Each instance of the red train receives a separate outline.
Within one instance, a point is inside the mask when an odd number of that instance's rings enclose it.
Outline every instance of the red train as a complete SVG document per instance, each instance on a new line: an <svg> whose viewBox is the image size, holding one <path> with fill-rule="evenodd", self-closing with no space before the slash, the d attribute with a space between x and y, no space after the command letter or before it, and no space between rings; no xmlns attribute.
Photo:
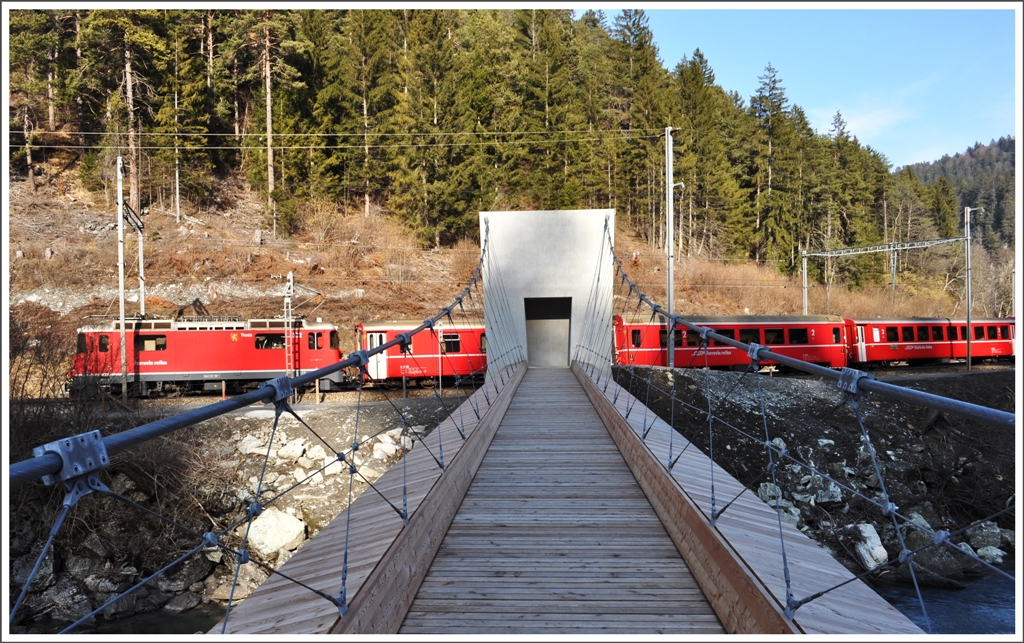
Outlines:
<svg viewBox="0 0 1024 643"><path fill-rule="evenodd" d="M947 362L952 359L967 359L967 321L937 318L873 319L851 319L834 316L691 316L687 321L744 343L757 343L776 353L831 368L855 367L868 368L903 362L911 365ZM667 324L638 315L612 318L616 363L665 366L667 359ZM745 368L751 362L744 351L713 340L705 350L700 350L700 334L679 325L674 331L675 367ZM971 361L1013 359L1014 319L972 319Z"/></svg>
<svg viewBox="0 0 1024 643"><path fill-rule="evenodd" d="M125 323L129 391L134 395L199 391L239 392L257 387L260 382L283 376L290 367L293 376L324 368L343 359L337 326L318 320L294 319L289 330L284 319L242 319L222 316L201 316L179 320L153 319L129 319ZM82 327L78 331L77 351L70 374L72 393L82 389L91 380L113 393L120 394L122 385L120 320ZM321 390L341 388L346 377L339 371L319 381Z"/></svg>
<svg viewBox="0 0 1024 643"><path fill-rule="evenodd" d="M437 377L447 381L459 377L481 377L486 373L487 359L486 355L487 343L483 320L470 320L454 322L446 320L437 322L434 329L424 330L412 336L409 350L403 350L401 345L396 345L379 354L370 357L367 366L368 377L374 382L381 385L399 384L404 376L407 382L419 385L431 385ZM359 324L355 327L359 350L370 350L397 338L400 333L412 331L420 326L421 322L390 321Z"/></svg>

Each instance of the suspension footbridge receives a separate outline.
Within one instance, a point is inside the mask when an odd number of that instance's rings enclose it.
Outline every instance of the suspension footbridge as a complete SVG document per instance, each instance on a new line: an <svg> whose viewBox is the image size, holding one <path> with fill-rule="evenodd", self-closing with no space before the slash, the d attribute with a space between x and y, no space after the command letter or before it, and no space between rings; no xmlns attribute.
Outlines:
<svg viewBox="0 0 1024 643"><path fill-rule="evenodd" d="M614 254L610 213L577 211L552 223L566 234L549 235L549 245L575 240L591 257L581 270L572 252L538 248L547 261L536 269L549 275L577 272L575 289L543 281L494 246L515 236L522 243L529 216L492 216L499 233L482 217L482 254L476 275L452 304L414 330L370 351L359 351L332 368L365 368L372 355L408 346L412 333L436 333L435 325L483 302L489 348L486 381L480 386L458 382L458 406L447 407L439 394L439 425L375 483L362 478L358 453L376 436L360 434L357 414L351 444L326 446L348 473L350 496L344 511L276 568L249 555L247 528L281 495L256 492L244 516L195 536L196 547L68 627L67 631L189 557L215 548L224 552L236 575L244 565L260 565L271 577L242 601L229 600L223 620L210 632L228 634L396 633L401 634L719 634L918 634L923 630L872 590L862 574L854 574L785 519L780 495L765 503L617 382L608 340L614 289L658 314L667 314L633 285ZM319 371L298 378L274 380L260 390L111 437L89 434L37 449L38 458L11 467L11 481L19 485L42 475L67 487L67 498L50 536L59 530L71 506L93 494L110 495L145 513L146 508L111 491L98 475L113 452L256 401L275 403L272 436L295 388L325 375ZM829 374L854 413L875 470L881 472L856 402L867 389L1013 427L1013 415L896 388L849 369ZM927 549L956 549L950 531L931 531L907 519L889 499L883 479L879 496L863 499L900 533L900 558L916 581L914 557ZM760 420L751 427L730 427L763 444L764 468L772 481L778 466L804 467L810 475L828 478L828 473L773 442L762 399ZM756 379L760 360L778 357L757 344L744 344L694 325L705 347L711 339L747 349ZM708 429L717 422L709 401L731 392L709 393ZM907 530L925 533L927 542L904 537ZM399 425L408 429L406 417L394 400ZM370 487L357 497L351 491L360 480ZM571 270L549 265L554 259L574 264ZM416 356L396 351L396 359L414 360ZM669 315L674 324L688 325L684 317ZM572 228L582 218L588 222L583 232ZM24 596L24 591L12 607L12 621Z"/></svg>

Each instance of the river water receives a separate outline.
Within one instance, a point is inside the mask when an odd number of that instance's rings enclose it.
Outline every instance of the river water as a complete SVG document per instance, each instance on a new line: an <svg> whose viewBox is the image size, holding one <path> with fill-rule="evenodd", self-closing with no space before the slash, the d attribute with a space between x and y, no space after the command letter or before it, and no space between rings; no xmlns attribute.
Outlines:
<svg viewBox="0 0 1024 643"><path fill-rule="evenodd" d="M961 590L921 587L921 593L928 619L925 619L917 593L913 586L900 584L875 587L876 592L898 609L923 630L935 634L1015 634L1015 599L1018 582L996 573L991 573L983 577L966 583L967 587ZM1003 567L1003 571L1012 575L1014 571L1012 563Z"/></svg>

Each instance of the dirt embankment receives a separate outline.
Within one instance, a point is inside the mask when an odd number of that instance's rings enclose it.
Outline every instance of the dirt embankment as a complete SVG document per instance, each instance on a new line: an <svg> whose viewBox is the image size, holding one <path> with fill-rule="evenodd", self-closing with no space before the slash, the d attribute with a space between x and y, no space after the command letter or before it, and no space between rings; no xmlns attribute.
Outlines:
<svg viewBox="0 0 1024 643"><path fill-rule="evenodd" d="M902 516L921 515L933 530L950 530L953 542L967 542L968 535L957 531L990 517L1003 530L1013 530L1015 514L1011 508L1015 501L1015 436L1013 430L995 427L972 419L942 413L868 393L860 396L858 407L882 474L879 479L854 410L834 383L805 376L760 377L767 428L767 440L789 452L776 469L776 480L789 520L854 571L864 572L855 555L855 525L866 524L876 529L890 561L898 559L901 546L891 519L882 515L883 488ZM666 369L654 369L649 406L667 421L672 411L667 392L675 391L674 419L677 430L707 454L713 439L715 461L753 492L770 496L771 477L757 381L752 374L678 369L672 382ZM934 375L911 375L894 378L894 384L1013 413L1015 370L1002 369ZM621 369L618 381L645 400L647 371ZM709 436L706 391L710 390L714 414L713 434ZM877 581L893 578L891 566L876 574ZM810 466L828 478L812 475ZM935 579L935 584L948 584L945 579Z"/></svg>

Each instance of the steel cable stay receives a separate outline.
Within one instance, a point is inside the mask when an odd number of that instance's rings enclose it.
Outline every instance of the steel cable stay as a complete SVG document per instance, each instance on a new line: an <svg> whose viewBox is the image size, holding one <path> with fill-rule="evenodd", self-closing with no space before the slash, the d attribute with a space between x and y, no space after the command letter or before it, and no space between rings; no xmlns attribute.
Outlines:
<svg viewBox="0 0 1024 643"><path fill-rule="evenodd" d="M700 347L705 355L705 397L709 407L706 412L685 401L676 399L675 390L676 378L669 373L672 384L669 392L652 383L652 367L645 378L635 375L635 359L627 359L630 376L628 391L633 391L635 378L647 385L646 394L649 400L651 388L670 399L669 456L666 467L670 471L682 453L673 460L671 456L675 405L676 400L706 417L708 428L708 441L711 463L711 525L749 488L745 488L720 509L716 509L714 485L713 424L716 420L745 438L761 444L767 459L767 466L758 479L770 473L774 497L774 506L779 529L786 594L785 611L791 619L799 607L870 573L862 574L798 600L793 593L782 522L781 493L775 473L780 464L789 461L876 507L891 519L902 549L899 557L885 565L907 563L928 629L931 625L914 568L914 556L921 551L941 544L1008 578L1013 577L977 556L954 545L949 539L1015 508L1011 506L952 534L941 530L932 531L899 514L882 480L881 467L860 413L857 399L864 390L897 400L907 401L1004 426L1013 424L1014 415L915 391L907 392L899 387L878 382L870 375L847 368L838 373L826 368L777 355L756 343L746 344L686 321L680 315L669 315L657 304L644 295L630 279L612 250L618 280L629 287L628 298L636 293L638 304L646 303L652 309L651 326L656 316L662 316L670 333L680 324L701 335ZM770 360L837 381L838 387L844 394L844 401L817 419L822 420L846 403L852 409L881 487L881 501L870 498L791 455L789 451L771 442L760 372L760 362ZM764 438L760 440L715 415L715 411L729 400L744 378L754 372ZM711 394L710 371L706 348L712 338L718 343L745 350L752 362L727 392L716 399ZM912 551L908 549L901 528L900 519L906 528L917 529L933 539L932 543ZM648 430L645 422L641 431L644 436ZM631 408L627 402L627 417Z"/></svg>
<svg viewBox="0 0 1024 643"><path fill-rule="evenodd" d="M400 419L360 439L360 417L363 405L362 385L358 389L353 440L347 449L338 449L290 407L287 402L296 388L343 369L355 367L365 376L369 358L402 343L409 344L412 336L425 330L434 330L434 324L443 318L453 321L451 314L457 306L466 320L467 315L463 301L472 300L472 289L479 286L488 252L485 236L481 257L471 281L454 303L415 329L370 350L360 350L334 365L290 379L284 377L266 382L257 390L192 411L156 421L104 438L96 431L35 448L35 458L10 466L9 483L16 487L41 476L47 484L61 483L67 490L64 503L56 515L48 537L10 613L9 620L13 624L45 557L75 504L94 490L182 530L200 542L191 550L122 592L65 629L71 631L128 594L143 586L201 550L215 547L232 554L234 573L222 628L226 630L236 596L241 565L251 561L270 575L276 574L332 602L342 614L346 609L346 586L349 541L351 533L351 505L355 498L354 487L356 475L372 489L408 524L407 491L403 465L402 509L398 508L355 464L355 455L360 447L401 423L405 437L408 430L408 401L406 392L405 412L385 393L385 397ZM110 464L110 457L144 442L251 405L256 402L275 403L275 414L254 495L243 516L221 529L201 534L109 490L98 478L98 471ZM349 469L348 504L346 508L345 549L339 593L335 597L313 588L249 556L248 545L253 521L269 506L292 491L308 483L336 462L347 463ZM265 495L269 459L279 428L280 418L286 412L334 454L334 459L324 458L322 465L300 480L261 503L259 499ZM505 371L522 361L521 347L512 346L499 357L509 363L498 371ZM434 390L435 414L440 425L440 409L450 416L450 410L439 387ZM226 545L222 540L243 525L242 547L236 550ZM458 400L463 400L460 377L456 382ZM502 324L498 334L500 344L508 332ZM432 455L442 470L444 460ZM465 436L464 421L457 429ZM474 412L480 417L479 406L474 406ZM508 311L507 303L499 310ZM487 367L485 363L474 375Z"/></svg>

